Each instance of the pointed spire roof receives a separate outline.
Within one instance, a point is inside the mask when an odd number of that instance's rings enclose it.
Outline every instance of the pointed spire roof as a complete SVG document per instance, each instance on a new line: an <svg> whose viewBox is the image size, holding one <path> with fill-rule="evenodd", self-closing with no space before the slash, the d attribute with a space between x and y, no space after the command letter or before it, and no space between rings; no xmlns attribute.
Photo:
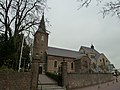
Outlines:
<svg viewBox="0 0 120 90"><path fill-rule="evenodd" d="M41 32L46 33L45 23L44 18L44 12L43 12L42 16L39 27L38 26L38 31Z"/></svg>

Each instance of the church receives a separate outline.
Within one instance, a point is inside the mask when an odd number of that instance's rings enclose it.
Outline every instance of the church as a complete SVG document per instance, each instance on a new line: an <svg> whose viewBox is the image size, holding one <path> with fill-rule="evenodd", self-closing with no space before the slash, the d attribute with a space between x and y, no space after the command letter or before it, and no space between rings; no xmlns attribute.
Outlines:
<svg viewBox="0 0 120 90"><path fill-rule="evenodd" d="M39 74L46 74L44 73L49 72L57 74L59 71L61 67L61 62L66 61L67 63L67 71L68 73L75 72L87 73L90 72L97 72L99 69L99 72L110 72L111 70L111 68L109 67L111 63L110 62L107 58L103 53L99 53L99 52L95 50L93 45L91 45L91 47L80 46L82 47L77 51L70 50L54 47L52 47L48 46L48 38L49 34L46 29L44 19L44 15L42 15L42 16L39 27L34 36L33 54L33 60L38 60L39 62Z"/></svg>

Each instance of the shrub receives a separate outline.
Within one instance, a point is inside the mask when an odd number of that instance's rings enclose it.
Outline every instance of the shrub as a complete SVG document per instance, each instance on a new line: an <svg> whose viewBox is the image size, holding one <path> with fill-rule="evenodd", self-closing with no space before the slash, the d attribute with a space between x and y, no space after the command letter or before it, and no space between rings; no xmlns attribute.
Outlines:
<svg viewBox="0 0 120 90"><path fill-rule="evenodd" d="M51 78L57 82L59 86L62 86L62 76L59 74L57 75L53 73L47 72L46 75Z"/></svg>
<svg viewBox="0 0 120 90"><path fill-rule="evenodd" d="M58 81L58 75L57 75L53 73L47 72L46 75L56 81Z"/></svg>
<svg viewBox="0 0 120 90"><path fill-rule="evenodd" d="M12 68L8 68L8 67L3 65L0 69L0 72L3 72L14 71Z"/></svg>

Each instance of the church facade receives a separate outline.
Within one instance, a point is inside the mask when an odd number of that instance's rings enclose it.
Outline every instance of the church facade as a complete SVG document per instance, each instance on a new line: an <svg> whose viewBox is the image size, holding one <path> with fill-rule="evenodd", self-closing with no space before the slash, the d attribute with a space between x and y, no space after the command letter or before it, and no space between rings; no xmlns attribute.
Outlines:
<svg viewBox="0 0 120 90"><path fill-rule="evenodd" d="M93 72L97 72L98 70L102 72L107 72L110 70L106 69L110 62L106 57L104 54L102 54L95 50L93 44L90 48L88 47L81 46L80 50L79 51L75 51L59 48L53 47L49 47L48 44L48 37L49 33L46 30L44 19L44 15L43 15L39 26L37 31L36 32L34 36L33 55L33 60L38 60L39 62L39 74L46 74L44 73L49 72L57 74L59 71L61 67L61 62L66 61L67 63L67 70L69 73L72 72L88 72L92 71ZM101 66L102 67L97 68L97 66ZM102 68L104 69L101 69Z"/></svg>

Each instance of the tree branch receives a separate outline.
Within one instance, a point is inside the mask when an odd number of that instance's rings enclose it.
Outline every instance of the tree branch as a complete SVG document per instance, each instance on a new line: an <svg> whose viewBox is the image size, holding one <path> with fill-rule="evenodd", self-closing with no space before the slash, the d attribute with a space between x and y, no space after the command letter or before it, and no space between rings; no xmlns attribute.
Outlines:
<svg viewBox="0 0 120 90"><path fill-rule="evenodd" d="M2 24L5 24L2 20L1 18L0 21Z"/></svg>
<svg viewBox="0 0 120 90"><path fill-rule="evenodd" d="M104 17L109 14L111 14L113 16L114 15L118 15L116 16L120 17L120 1L119 0L116 2L109 2L105 4L102 11L101 12L103 13L103 17Z"/></svg>
<svg viewBox="0 0 120 90"><path fill-rule="evenodd" d="M7 9L2 5L4 4L0 3L0 8L1 6L4 11Z"/></svg>
<svg viewBox="0 0 120 90"><path fill-rule="evenodd" d="M35 2L33 6L29 9L27 10L20 22L22 22L30 11L36 6L34 5L38 2Z"/></svg>

